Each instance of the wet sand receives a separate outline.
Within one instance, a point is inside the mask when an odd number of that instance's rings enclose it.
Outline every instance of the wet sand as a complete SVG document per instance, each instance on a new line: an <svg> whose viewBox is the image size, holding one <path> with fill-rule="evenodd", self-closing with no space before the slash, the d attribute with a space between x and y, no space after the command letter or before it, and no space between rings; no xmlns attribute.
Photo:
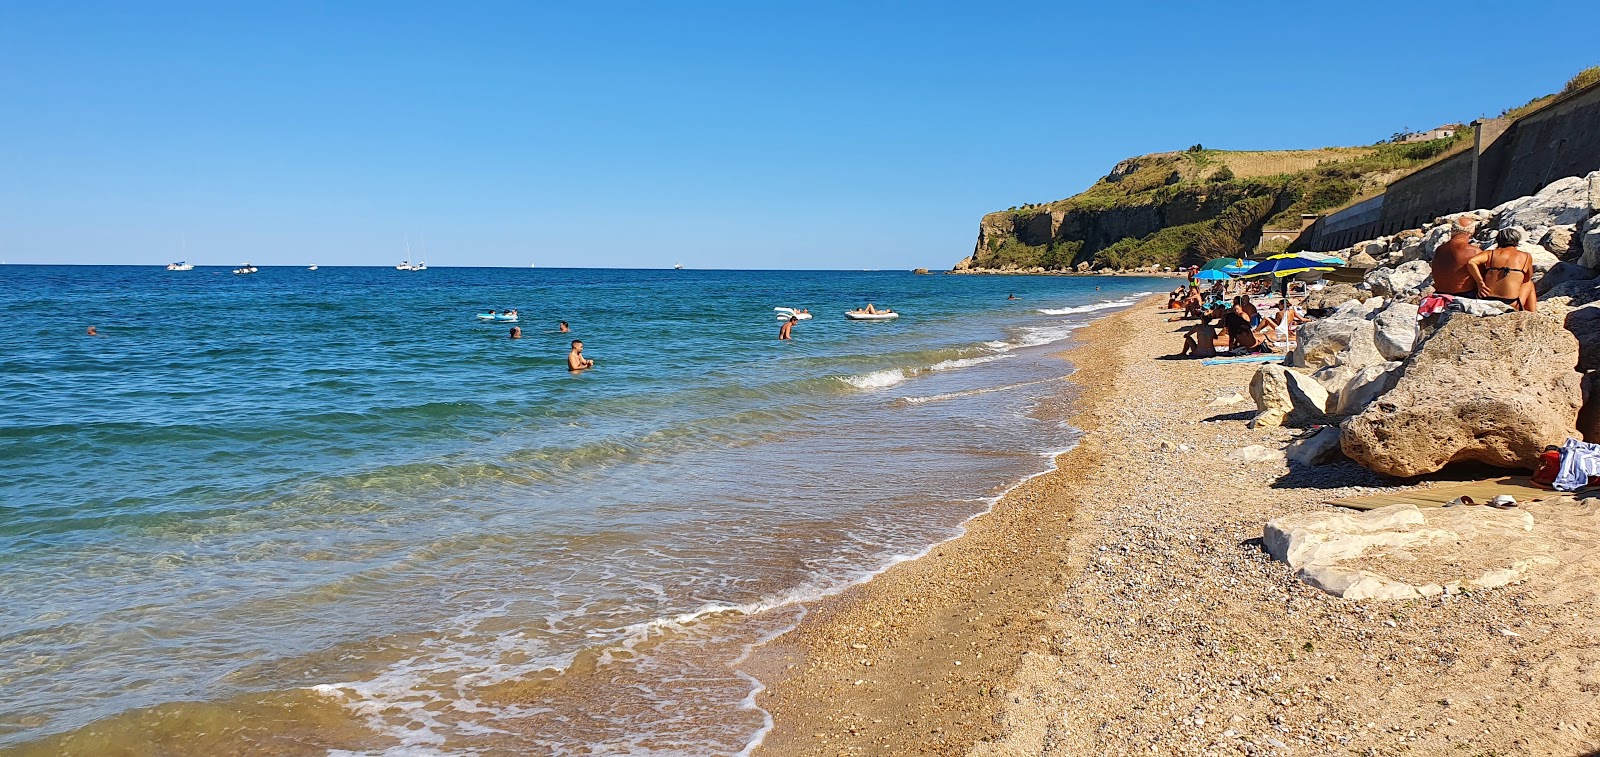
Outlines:
<svg viewBox="0 0 1600 757"><path fill-rule="evenodd" d="M1583 754L1600 747L1600 587L1593 552L1503 589L1405 602L1346 601L1306 586L1259 548L1263 523L1277 515L1325 508L1326 499L1383 491L1392 485L1349 463L1292 471L1281 462L1246 464L1223 459L1228 452L1251 443L1281 450L1294 429L1245 429L1252 365L1202 366L1197 361L1157 360L1182 342L1154 299L1084 329L1067 357L1078 369L1068 393L1070 421L1086 433L1081 445L1058 458L1058 470L1024 483L969 527L968 534L815 607L799 628L759 651L746 668L770 687L758 698L775 723L756 755L1386 754ZM1588 538L1594 535L1595 507L1567 502L1534 512L1537 518L1566 518ZM1238 392L1243 402L1210 404Z"/></svg>

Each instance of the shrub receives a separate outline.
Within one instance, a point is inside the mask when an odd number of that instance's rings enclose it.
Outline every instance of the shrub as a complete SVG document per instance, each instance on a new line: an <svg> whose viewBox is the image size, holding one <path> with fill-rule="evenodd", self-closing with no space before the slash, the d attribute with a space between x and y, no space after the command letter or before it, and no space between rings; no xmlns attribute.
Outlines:
<svg viewBox="0 0 1600 757"><path fill-rule="evenodd" d="M1592 66L1581 71L1569 80L1563 89L1561 94L1567 94L1592 85L1600 81L1600 66Z"/></svg>
<svg viewBox="0 0 1600 757"><path fill-rule="evenodd" d="M1236 176L1229 166L1224 165L1219 171L1212 175L1211 180L1215 182L1225 182L1233 180Z"/></svg>

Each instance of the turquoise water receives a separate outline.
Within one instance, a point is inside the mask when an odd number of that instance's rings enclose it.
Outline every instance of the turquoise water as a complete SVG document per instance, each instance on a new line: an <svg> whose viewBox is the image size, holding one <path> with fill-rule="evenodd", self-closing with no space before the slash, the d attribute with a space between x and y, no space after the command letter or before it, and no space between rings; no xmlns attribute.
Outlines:
<svg viewBox="0 0 1600 757"><path fill-rule="evenodd" d="M836 590L957 533L960 524L1075 438L1059 417L1066 364L1052 356L1074 328L1165 282L1122 278L916 276L908 273L457 269L267 268L250 277L217 269L3 266L0 277L0 543L0 749L93 753L109 742L189 754L263 747L262 738L289 738L285 753L734 754L759 735L766 720L737 661L753 646L793 625L806 599ZM905 314L891 323L848 323L841 312L869 301ZM471 317L486 308L519 308L524 339ZM563 369L567 340L581 337L598 368L577 376ZM810 308L790 342L776 341L778 305Z"/></svg>

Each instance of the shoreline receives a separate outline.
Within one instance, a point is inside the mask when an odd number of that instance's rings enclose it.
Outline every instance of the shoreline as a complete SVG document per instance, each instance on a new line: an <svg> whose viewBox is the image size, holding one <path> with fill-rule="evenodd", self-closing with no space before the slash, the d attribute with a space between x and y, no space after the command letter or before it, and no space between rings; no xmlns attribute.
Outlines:
<svg viewBox="0 0 1600 757"><path fill-rule="evenodd" d="M1263 753L1284 749L1313 754L1427 752L1583 754L1600 745L1600 596L1581 576L1593 563L1573 563L1567 576L1540 574L1506 588L1407 602L1348 601L1321 593L1266 556L1259 544L1265 520L1298 511L1346 512L1322 504L1330 498L1405 489L1347 462L1309 469L1227 460L1227 453L1251 443L1281 449L1295 429L1244 427L1255 408L1242 395L1257 367L1154 360L1180 343L1157 295L1083 327L1063 355L1077 367L1062 395L1071 404L1062 416L1083 433L1076 446L1055 458L1055 469L1022 482L967 526L967 533L810 607L797 628L755 651L742 669L764 685L754 699L774 722L754 755L931 754ZM1596 521L1595 505L1558 500L1525 505L1534 518L1560 523L1562 506ZM1584 530L1573 541L1592 552L1600 543Z"/></svg>
<svg viewBox="0 0 1600 757"><path fill-rule="evenodd" d="M1162 296L1152 295L1124 310L1097 319L1074 333L1073 344L1057 355L1073 365L1061 394L1073 408L1061 417L1079 429L1080 437L1072 447L1050 456L1047 469L1021 479L993 500L989 508L962 523L963 532L929 547L922 554L887 567L869 579L811 604L805 618L793 629L753 652L742 669L763 684L755 699L773 722L751 754L821 754L861 747L871 740L940 754L949 746L999 735L992 723L1000 705L991 693L958 683L999 678L1014 672L1014 649L978 651L944 643L929 634L950 626L933 615L978 618L1000 589L973 588L972 578L991 580L1006 567L985 553L1007 543L1033 546L1036 560L1048 560L1070 528L1072 511L1043 512L1073 496L1074 469L1095 459L1085 443L1093 431L1079 421L1099 398L1096 389L1118 369L1113 361L1084 358L1103 357L1101 332L1111 331L1129 313ZM931 691L936 679L944 704L955 693L964 703L954 710L977 715L948 718L941 710L910 719L914 728L871 729L871 737L861 721L881 726L913 704L902 697L882 698L878 682L892 678L908 680ZM1049 574L1067 575L1062 570L1034 571L1017 586L1011 581L1005 601L1055 583ZM931 582L940 587L932 607L908 594ZM921 675L911 668L931 657L943 664ZM885 649L910 645L925 654L883 654ZM829 731L841 731L852 742L847 748L835 744ZM1044 533L1039 520L1061 526ZM912 618L899 606L916 603ZM1031 626L1044 620L1037 614L1024 621ZM1039 538L1015 541L1021 531Z"/></svg>

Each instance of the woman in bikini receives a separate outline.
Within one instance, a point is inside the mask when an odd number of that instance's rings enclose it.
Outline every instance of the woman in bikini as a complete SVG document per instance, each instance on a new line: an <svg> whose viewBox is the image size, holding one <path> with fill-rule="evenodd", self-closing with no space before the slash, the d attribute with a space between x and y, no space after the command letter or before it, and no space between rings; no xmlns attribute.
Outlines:
<svg viewBox="0 0 1600 757"><path fill-rule="evenodd" d="M1536 311L1537 299L1532 279L1533 262L1530 254L1517 248L1524 235L1520 228L1512 227L1498 231L1497 246L1470 259L1467 264L1467 271L1477 286L1479 298L1501 302L1523 311Z"/></svg>

